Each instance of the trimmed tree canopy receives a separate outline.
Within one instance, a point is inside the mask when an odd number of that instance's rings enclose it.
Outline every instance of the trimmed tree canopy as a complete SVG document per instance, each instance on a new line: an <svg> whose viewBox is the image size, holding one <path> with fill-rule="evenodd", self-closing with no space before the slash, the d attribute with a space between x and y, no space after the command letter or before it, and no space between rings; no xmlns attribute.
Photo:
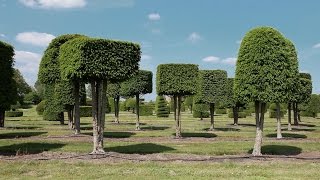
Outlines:
<svg viewBox="0 0 320 180"><path fill-rule="evenodd" d="M121 95L129 97L137 94L143 94L152 93L152 85L153 85L152 81L152 77L153 75L151 71L139 70L137 74L129 79L121 83L121 87L120 91Z"/></svg>
<svg viewBox="0 0 320 180"><path fill-rule="evenodd" d="M236 101L235 101L233 88L234 86L234 78L228 78L227 81L226 88L226 92L225 97L226 95L226 101L222 104L224 104L224 106L231 108L231 107L235 107L236 105Z"/></svg>
<svg viewBox="0 0 320 180"><path fill-rule="evenodd" d="M301 78L299 78L297 87L298 91L297 95L296 102L300 103L304 103L309 102L312 92L312 86L311 75L307 73L300 73L299 76Z"/></svg>
<svg viewBox="0 0 320 180"><path fill-rule="evenodd" d="M120 83L111 83L107 84L107 97L110 97L115 98L119 96L120 96Z"/></svg>
<svg viewBox="0 0 320 180"><path fill-rule="evenodd" d="M16 84L13 78L14 74L13 64L14 62L13 55L14 57L14 48L10 45L4 42L0 41L0 93L0 110L5 110L9 108L11 104L15 104L16 102L16 97L17 93Z"/></svg>
<svg viewBox="0 0 320 180"><path fill-rule="evenodd" d="M58 60L60 46L70 40L75 38L84 37L83 35L75 34L65 34L67 35L62 35L52 40L48 47L45 51L41 61L39 69L38 78L42 84L48 84L55 83L55 81L60 79L60 72Z"/></svg>
<svg viewBox="0 0 320 180"><path fill-rule="evenodd" d="M235 84L234 88L237 99L241 102L259 101L262 102L284 102L289 100L290 93L290 89L297 75L298 69L298 64L291 58L289 58L289 53L288 49L293 48L288 45L289 44L285 37L283 37L281 33L270 27L258 27L248 32L243 39L238 54L238 60L236 66Z"/></svg>
<svg viewBox="0 0 320 180"><path fill-rule="evenodd" d="M114 81L123 80L134 75L137 71L139 67L140 55L141 57L140 47L138 44L127 42L102 39L84 38L77 38L67 42L61 46L59 59L60 63L60 68L63 78L70 79L106 79Z"/></svg>
<svg viewBox="0 0 320 180"><path fill-rule="evenodd" d="M160 64L157 68L157 79L156 83L157 93L159 95L192 95L196 93L197 91L197 87L196 85L198 73L198 65L192 64Z"/></svg>
<svg viewBox="0 0 320 180"><path fill-rule="evenodd" d="M194 98L196 103L216 103L221 102L222 104L226 100L226 96L227 90L226 92L227 78L227 72L223 70L200 70L198 76L198 90L196 95Z"/></svg>

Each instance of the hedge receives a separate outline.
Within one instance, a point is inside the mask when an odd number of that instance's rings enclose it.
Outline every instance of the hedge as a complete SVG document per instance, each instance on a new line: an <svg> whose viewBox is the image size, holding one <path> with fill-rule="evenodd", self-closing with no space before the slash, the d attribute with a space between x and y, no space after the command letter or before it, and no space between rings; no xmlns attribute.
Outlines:
<svg viewBox="0 0 320 180"><path fill-rule="evenodd" d="M159 117L169 117L169 113L167 103L163 96L157 96L156 101L156 116Z"/></svg>
<svg viewBox="0 0 320 180"><path fill-rule="evenodd" d="M23 116L23 112L21 111L6 111L5 114L6 117L19 117Z"/></svg>
<svg viewBox="0 0 320 180"><path fill-rule="evenodd" d="M42 101L37 105L36 110L38 115L43 115L45 105L45 101L44 100Z"/></svg>
<svg viewBox="0 0 320 180"><path fill-rule="evenodd" d="M215 112L217 114L227 114L227 110L225 109L216 109Z"/></svg>
<svg viewBox="0 0 320 180"><path fill-rule="evenodd" d="M238 112L238 118L246 118L247 114L246 112ZM231 111L229 111L228 116L230 118L234 118L233 112Z"/></svg>
<svg viewBox="0 0 320 180"><path fill-rule="evenodd" d="M92 117L92 106L80 106L80 117Z"/></svg>
<svg viewBox="0 0 320 180"><path fill-rule="evenodd" d="M140 112L140 116L149 116L153 115L153 107L149 105L140 105L139 112Z"/></svg>
<svg viewBox="0 0 320 180"><path fill-rule="evenodd" d="M153 83L152 80L153 75L151 71L139 70L137 74L129 79L121 83L120 94L123 96L128 96L126 97L134 96L137 94L143 94L152 93L152 87Z"/></svg>
<svg viewBox="0 0 320 180"><path fill-rule="evenodd" d="M208 111L200 112L199 111L195 111L194 109L193 113L193 117L196 118L201 118L201 113L202 113L202 118L208 118L210 114Z"/></svg>
<svg viewBox="0 0 320 180"><path fill-rule="evenodd" d="M269 110L269 118L277 118L277 111L271 110ZM280 117L283 118L285 113L282 111L280 111Z"/></svg>

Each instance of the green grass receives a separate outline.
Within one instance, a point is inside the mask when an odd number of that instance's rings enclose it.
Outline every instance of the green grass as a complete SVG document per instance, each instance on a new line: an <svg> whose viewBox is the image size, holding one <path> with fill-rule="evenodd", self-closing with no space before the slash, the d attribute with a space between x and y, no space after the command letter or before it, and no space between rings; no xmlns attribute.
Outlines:
<svg viewBox="0 0 320 180"><path fill-rule="evenodd" d="M127 161L112 162L65 160L36 161L32 160L24 162L20 161L10 161L0 160L0 170L1 178L15 178L26 177L31 179L37 178L74 179L74 174L81 175L81 179L101 178L106 177L110 179L148 179L152 178L161 179L169 179L173 178L184 179L204 179L221 178L236 179L240 178L251 179L317 179L319 163L292 161L271 162L265 161L208 163L210 162L169 162L165 163L157 162L142 162L138 163ZM141 131L135 131L135 115L130 112L120 112L120 124L113 123L113 115L108 113L105 132L105 150L108 151L129 154L150 154L159 153L163 154L206 155L214 156L219 155L246 155L251 152L254 142L255 132L254 117L248 117L244 119L239 119L239 126L232 126L233 120L225 115L215 116L215 132L206 131L210 125L209 119L200 120L193 118L191 113L186 112L182 113L182 135L186 138L179 140L174 139L175 125L172 115L168 118L158 118L154 116L141 116ZM34 108L24 110L24 116L6 118L5 127L0 129L0 156L7 157L12 155L37 154L45 151L63 153L89 153L92 149L92 131L91 118L81 118L81 137L75 137L67 125L60 125L59 122L42 120L42 117L37 115ZM276 119L265 118L264 138L262 150L263 154L282 155L297 155L303 153L318 153L320 146L320 120L316 119L303 117L301 125L297 127L293 127L293 131L286 131L286 116L282 121L283 134L284 140L276 140Z"/></svg>

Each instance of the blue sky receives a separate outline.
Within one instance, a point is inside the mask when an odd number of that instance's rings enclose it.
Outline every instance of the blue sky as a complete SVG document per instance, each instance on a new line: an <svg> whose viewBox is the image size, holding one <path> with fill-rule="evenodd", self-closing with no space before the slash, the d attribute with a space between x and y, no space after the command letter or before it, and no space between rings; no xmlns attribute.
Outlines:
<svg viewBox="0 0 320 180"><path fill-rule="evenodd" d="M311 73L313 80L313 93L320 93L320 74L319 70L320 64L320 25L319 21L320 13L320 1L312 0L307 1L297 0L241 0L145 0L0 0L0 40L8 42L15 47L16 55L16 61L15 66L20 69L29 84L33 85L37 78L38 66L43 52L51 39L62 34L79 33L94 37L131 41L140 43L142 51L141 69L152 70L155 76L157 65L163 63L192 63L199 64L200 69L223 69L227 71L230 78L234 76L235 65L239 43L246 32L257 26L271 26L276 28L295 43L298 52L300 71ZM155 92L150 95L145 95L146 99L154 99Z"/></svg>

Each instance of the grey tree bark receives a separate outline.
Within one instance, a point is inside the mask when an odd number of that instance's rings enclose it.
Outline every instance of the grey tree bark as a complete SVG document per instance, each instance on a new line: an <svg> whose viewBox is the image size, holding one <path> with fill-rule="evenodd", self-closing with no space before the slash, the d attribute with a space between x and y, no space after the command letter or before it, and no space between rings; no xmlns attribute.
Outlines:
<svg viewBox="0 0 320 180"><path fill-rule="evenodd" d="M180 95L175 95L173 96L174 100L174 107L175 111L174 114L176 125L176 138L180 138L182 137L181 134L181 124L180 113L181 99Z"/></svg>
<svg viewBox="0 0 320 180"><path fill-rule="evenodd" d="M280 107L280 103L276 103L277 113L277 139L281 139L282 138L281 127L281 120Z"/></svg>
<svg viewBox="0 0 320 180"><path fill-rule="evenodd" d="M256 124L256 134L254 147L252 153L253 156L260 156L262 155L261 150L262 143L263 131L264 117L265 103L257 101L255 102L255 106Z"/></svg>
<svg viewBox="0 0 320 180"><path fill-rule="evenodd" d="M288 131L291 131L292 130L291 123L291 103L288 103Z"/></svg>
<svg viewBox="0 0 320 180"><path fill-rule="evenodd" d="M139 94L136 94L136 129L134 130L140 131L140 124L139 119L140 121L139 116L140 112L139 111Z"/></svg>
<svg viewBox="0 0 320 180"><path fill-rule="evenodd" d="M214 103L211 103L209 104L210 106L209 110L210 108L210 120L211 124L209 130L209 131L213 131L214 129Z"/></svg>
<svg viewBox="0 0 320 180"><path fill-rule="evenodd" d="M106 90L107 82L102 80L98 80L94 81L94 79L91 83L92 91L92 105L93 125L93 151L89 154L105 154L105 152L103 148L104 146L104 141L103 137L105 124L105 115L106 95Z"/></svg>
<svg viewBox="0 0 320 180"><path fill-rule="evenodd" d="M74 107L74 124L75 134L80 134L80 96L79 98L80 94L79 92L80 90L80 86L79 82L74 82L74 98L75 102Z"/></svg>
<svg viewBox="0 0 320 180"><path fill-rule="evenodd" d="M67 110L68 116L68 126L71 131L74 127L73 120L73 106L69 106L71 107L68 107L68 112Z"/></svg>

